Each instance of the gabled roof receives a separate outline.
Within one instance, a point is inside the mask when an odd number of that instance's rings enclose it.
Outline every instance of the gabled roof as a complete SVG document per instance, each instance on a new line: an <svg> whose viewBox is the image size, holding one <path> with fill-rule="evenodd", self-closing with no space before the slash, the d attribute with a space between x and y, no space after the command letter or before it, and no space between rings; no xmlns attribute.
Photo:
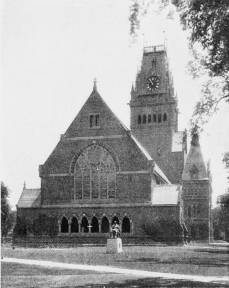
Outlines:
<svg viewBox="0 0 229 288"><path fill-rule="evenodd" d="M22 193L17 205L18 208L29 208L40 207L41 203L41 190L39 189L23 189Z"/></svg>
<svg viewBox="0 0 229 288"><path fill-rule="evenodd" d="M133 135L131 132L130 135L132 139L144 155L147 159L148 160L153 160L153 159L147 151L141 144Z"/></svg>
<svg viewBox="0 0 229 288"><path fill-rule="evenodd" d="M130 135L132 139L147 159L147 160L152 161L153 161L153 159L148 152L142 145L133 135L131 132ZM171 183L163 172L155 162L154 172L155 172L160 176L169 184Z"/></svg>
<svg viewBox="0 0 229 288"><path fill-rule="evenodd" d="M177 205L180 201L180 192L179 185L157 185L159 186L155 186L153 191L152 202L153 205Z"/></svg>

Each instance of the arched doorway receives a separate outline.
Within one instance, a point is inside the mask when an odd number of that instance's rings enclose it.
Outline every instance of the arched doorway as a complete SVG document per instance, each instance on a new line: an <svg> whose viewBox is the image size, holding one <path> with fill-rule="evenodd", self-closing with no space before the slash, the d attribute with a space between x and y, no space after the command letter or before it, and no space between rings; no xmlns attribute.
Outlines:
<svg viewBox="0 0 229 288"><path fill-rule="evenodd" d="M78 221L76 217L74 217L72 218L71 227L71 233L78 233L79 232L78 229Z"/></svg>
<svg viewBox="0 0 229 288"><path fill-rule="evenodd" d="M68 221L66 217L63 217L61 223L61 233L68 233Z"/></svg>
<svg viewBox="0 0 229 288"><path fill-rule="evenodd" d="M92 228L91 226L91 232L94 233L98 233L99 231L99 224L98 219L94 216L92 219L91 224Z"/></svg>
<svg viewBox="0 0 229 288"><path fill-rule="evenodd" d="M128 217L126 215L123 219L122 224L122 232L125 233L130 233L130 221Z"/></svg>
<svg viewBox="0 0 229 288"><path fill-rule="evenodd" d="M81 225L81 232L84 233L88 233L89 231L89 226L88 228L89 224L87 219L85 216L82 218Z"/></svg>
<svg viewBox="0 0 229 288"><path fill-rule="evenodd" d="M112 220L112 225L116 220L117 224L119 224L119 220L117 216L114 216Z"/></svg>
<svg viewBox="0 0 229 288"><path fill-rule="evenodd" d="M109 233L109 222L106 216L105 215L102 219L101 230L102 233Z"/></svg>

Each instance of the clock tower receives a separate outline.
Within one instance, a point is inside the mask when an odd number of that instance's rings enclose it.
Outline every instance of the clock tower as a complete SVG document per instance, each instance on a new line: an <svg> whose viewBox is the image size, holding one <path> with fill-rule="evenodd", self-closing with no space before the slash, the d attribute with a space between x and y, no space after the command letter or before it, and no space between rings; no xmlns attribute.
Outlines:
<svg viewBox="0 0 229 288"><path fill-rule="evenodd" d="M135 86L132 87L130 104L131 114L131 130L134 136L138 139L151 155L162 170L169 176L169 180L173 183L178 183L181 178L182 171L184 167L184 158L183 154L186 149L186 145L183 140L184 140L183 133L178 131L178 115L177 100L174 94L173 80L172 75L169 69L169 65L166 51L164 45L160 45L158 46L145 47L144 49L141 68L136 77L136 81ZM179 164L175 164L175 161L174 157L180 159ZM171 153L179 151L182 155L176 155ZM174 168L178 172L174 173ZM174 167L178 165L179 167Z"/></svg>

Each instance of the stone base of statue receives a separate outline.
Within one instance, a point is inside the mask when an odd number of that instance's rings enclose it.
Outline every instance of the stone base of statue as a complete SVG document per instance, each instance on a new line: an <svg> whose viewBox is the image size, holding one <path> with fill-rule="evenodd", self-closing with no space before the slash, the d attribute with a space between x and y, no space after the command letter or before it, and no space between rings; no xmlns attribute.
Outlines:
<svg viewBox="0 0 229 288"><path fill-rule="evenodd" d="M122 251L122 242L121 238L110 238L108 239L107 240L107 246L106 253L112 254L121 253Z"/></svg>

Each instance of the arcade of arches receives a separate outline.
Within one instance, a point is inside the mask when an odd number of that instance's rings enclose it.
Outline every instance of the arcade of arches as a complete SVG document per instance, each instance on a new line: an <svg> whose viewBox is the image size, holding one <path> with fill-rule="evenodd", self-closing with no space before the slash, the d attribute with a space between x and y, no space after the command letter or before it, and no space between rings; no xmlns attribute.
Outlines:
<svg viewBox="0 0 229 288"><path fill-rule="evenodd" d="M94 216L90 219L89 219L85 216L83 216L79 221L76 216L72 216L71 220L66 218L68 217L64 216L63 216L59 222L59 233L70 233L68 234L75 233L83 234L86 233L109 233L111 229L111 225L116 221L120 226L122 234L123 233L132 233L133 229L132 225L132 221L128 216L124 216L121 220L116 216L109 220L106 215L101 218L103 219L99 219L95 216Z"/></svg>

